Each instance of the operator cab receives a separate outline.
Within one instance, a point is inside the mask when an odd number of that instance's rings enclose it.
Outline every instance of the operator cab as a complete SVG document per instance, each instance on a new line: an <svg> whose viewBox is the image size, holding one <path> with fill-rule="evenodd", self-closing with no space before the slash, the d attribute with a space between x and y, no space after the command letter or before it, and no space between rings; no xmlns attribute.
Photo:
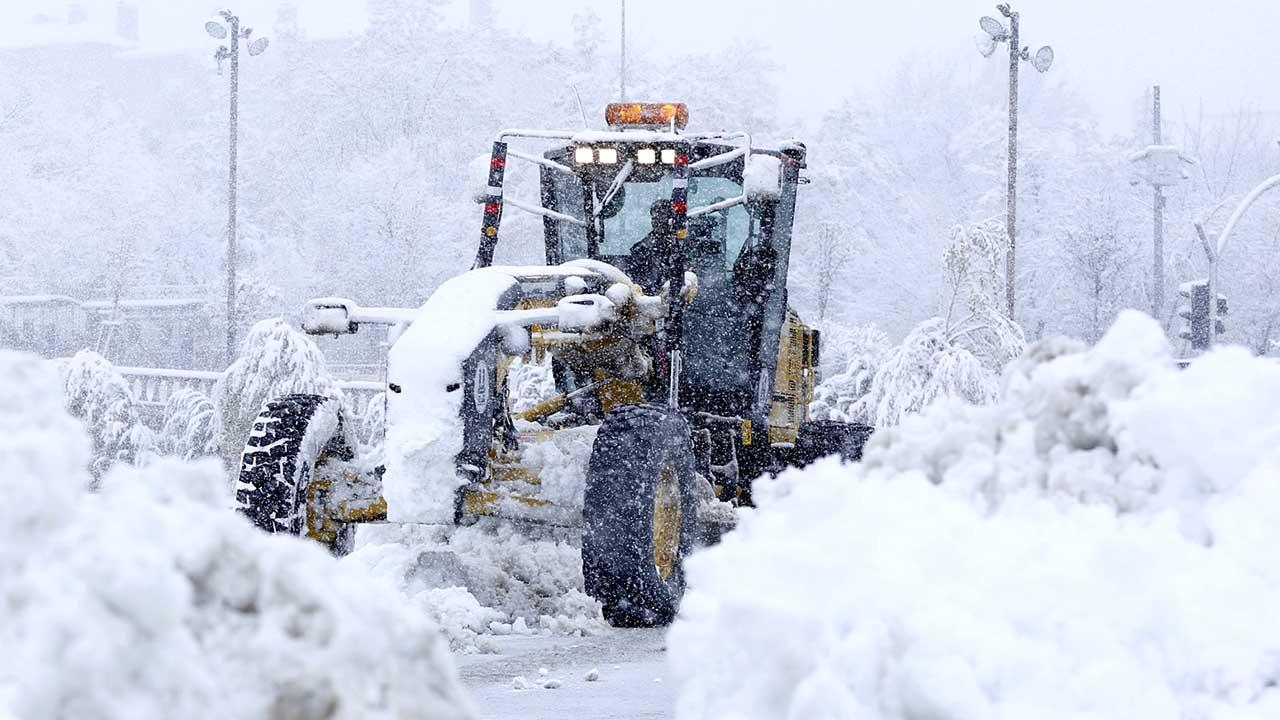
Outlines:
<svg viewBox="0 0 1280 720"><path fill-rule="evenodd" d="M683 104L619 103L606 107L607 131L581 131L563 136L570 142L535 157L516 155L541 165L541 207L531 209L543 216L547 263L553 265L576 259L595 259L618 267L651 294L659 291L672 264L672 248L683 248L683 266L698 275L698 291L684 318L684 357L680 391L682 404L705 412L749 416L768 402L779 335L786 313L786 277L796 187L804 160L804 146L796 142L780 149L755 148L748 133L684 133L689 111ZM495 231L502 197L492 194L494 176L491 171L485 229ZM686 236L675 242L671 220L678 210L685 215ZM687 191L680 194L676 171L679 165L687 166ZM509 136L554 137L534 131L508 131Z"/></svg>

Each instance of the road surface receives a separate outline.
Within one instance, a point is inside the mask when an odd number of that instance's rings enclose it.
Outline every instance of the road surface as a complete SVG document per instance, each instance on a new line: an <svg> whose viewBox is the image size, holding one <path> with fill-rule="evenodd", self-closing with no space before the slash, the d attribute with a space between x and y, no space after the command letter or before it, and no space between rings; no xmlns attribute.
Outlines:
<svg viewBox="0 0 1280 720"><path fill-rule="evenodd" d="M611 630L604 634L585 638L557 636L550 637L498 636L499 654L457 656L461 678L483 720L562 720L566 718L649 720L670 720L673 715L675 688L668 676L665 648L665 630ZM514 690L517 676L528 681L529 689ZM589 682L586 677L591 669L598 671L598 679ZM543 688L557 680L559 688Z"/></svg>

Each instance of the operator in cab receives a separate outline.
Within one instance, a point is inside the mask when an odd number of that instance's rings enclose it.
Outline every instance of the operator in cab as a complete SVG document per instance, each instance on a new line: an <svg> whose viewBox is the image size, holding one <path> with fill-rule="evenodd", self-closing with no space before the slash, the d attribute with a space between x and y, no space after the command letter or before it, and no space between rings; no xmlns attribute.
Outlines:
<svg viewBox="0 0 1280 720"><path fill-rule="evenodd" d="M671 202L663 197L652 203L650 208L651 228L648 234L630 248L627 271L632 280L641 286L649 294L657 294L665 280L665 260L673 240Z"/></svg>

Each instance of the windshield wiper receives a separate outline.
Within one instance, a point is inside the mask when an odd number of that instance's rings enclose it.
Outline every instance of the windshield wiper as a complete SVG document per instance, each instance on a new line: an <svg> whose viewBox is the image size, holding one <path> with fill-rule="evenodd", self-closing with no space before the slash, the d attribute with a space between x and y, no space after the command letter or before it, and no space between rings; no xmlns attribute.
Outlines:
<svg viewBox="0 0 1280 720"><path fill-rule="evenodd" d="M626 163L622 166L607 190L605 196L595 207L593 211L594 216L598 217L603 209L624 185L634 167L634 160L628 159Z"/></svg>

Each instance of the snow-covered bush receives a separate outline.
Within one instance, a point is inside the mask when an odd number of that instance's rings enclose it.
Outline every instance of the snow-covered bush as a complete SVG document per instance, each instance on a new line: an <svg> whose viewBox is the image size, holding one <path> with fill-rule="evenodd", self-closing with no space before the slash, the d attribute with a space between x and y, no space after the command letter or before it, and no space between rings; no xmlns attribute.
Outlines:
<svg viewBox="0 0 1280 720"><path fill-rule="evenodd" d="M955 228L944 261L948 285L951 292L945 317L931 318L917 325L900 344L889 351L877 368L866 392L838 418L884 427L892 426L941 398L954 397L973 403L991 402L999 395L999 378L1004 367L1023 352L1026 346L1022 330L999 309L1002 290L999 268L1005 240L999 225L989 221Z"/></svg>
<svg viewBox="0 0 1280 720"><path fill-rule="evenodd" d="M845 413L851 420L884 427L896 424L906 416L918 412L940 398L954 397L975 403L984 403L993 400L998 392L998 369L990 368L971 352L953 339L941 317L921 322L900 344L891 349L875 371L868 388Z"/></svg>
<svg viewBox="0 0 1280 720"><path fill-rule="evenodd" d="M1160 327L1146 316L1126 312L1093 350L1060 340L1039 343L1009 369L999 400L985 407L945 400L872 438L861 465L826 461L755 485L759 510L744 513L735 532L688 563L690 589L669 640L677 677L685 678L678 703L679 718L1240 718L1280 717L1280 624L1271 620L1280 598L1280 526L1274 520L1280 494L1280 367L1237 348L1222 348L1178 371Z"/></svg>
<svg viewBox="0 0 1280 720"><path fill-rule="evenodd" d="M357 437L360 444L367 447L374 448L381 446L384 441L386 408L385 393L378 393L371 398L367 407L360 420ZM347 407L348 416L355 416L352 408ZM347 397L354 399L351 395Z"/></svg>
<svg viewBox="0 0 1280 720"><path fill-rule="evenodd" d="M208 397L196 390L182 389L173 393L166 403L164 411L164 422L159 438L160 450L165 454L189 460L217 454L217 420L214 405Z"/></svg>
<svg viewBox="0 0 1280 720"><path fill-rule="evenodd" d="M257 322L243 341L239 355L214 387L214 402L218 412L218 445L228 459L238 459L255 418L265 403L278 396L293 393L311 393L338 397L340 393L328 371L323 354L312 340L278 317Z"/></svg>
<svg viewBox="0 0 1280 720"><path fill-rule="evenodd" d="M107 475L99 493L85 491L91 442L61 407L58 376L46 363L32 357L0 352L0 497L0 607L5 615L0 630L0 717L149 719L174 718L472 718L438 629L391 590L301 539L257 532L244 518L218 505L224 487L216 464L160 459L141 469L119 464Z"/></svg>
<svg viewBox="0 0 1280 720"><path fill-rule="evenodd" d="M876 326L870 325L849 329L836 325L824 329L822 337L823 367L830 365L834 358L839 371L824 377L815 389L814 398L809 409L811 420L836 420L846 422L866 422L855 410L856 403L870 391L873 378L889 349L888 339Z"/></svg>
<svg viewBox="0 0 1280 720"><path fill-rule="evenodd" d="M115 462L135 464L146 461L156 448L154 434L142 423L133 397L125 380L106 359L91 350L82 350L70 359L58 363L62 375L66 406L69 412L84 423L93 441L93 453L89 466L96 483Z"/></svg>

